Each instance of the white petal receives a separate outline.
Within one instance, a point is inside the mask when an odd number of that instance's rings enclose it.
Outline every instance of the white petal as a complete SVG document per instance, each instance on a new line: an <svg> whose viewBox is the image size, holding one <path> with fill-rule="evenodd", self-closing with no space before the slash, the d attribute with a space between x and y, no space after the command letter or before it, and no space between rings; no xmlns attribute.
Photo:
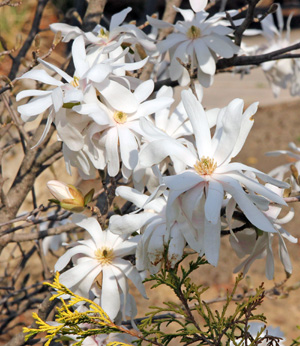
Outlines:
<svg viewBox="0 0 300 346"><path fill-rule="evenodd" d="M114 109L128 113L132 113L136 111L138 107L138 103L133 93L129 90L120 84L114 81L110 80L105 88L99 90L105 99ZM118 95L118 97L115 96Z"/></svg>
<svg viewBox="0 0 300 346"><path fill-rule="evenodd" d="M229 104L226 108L221 120L222 122L222 133L217 147L214 156L220 166L224 162L230 157L238 138L240 132L244 102L242 99L235 99L229 103Z"/></svg>
<svg viewBox="0 0 300 346"><path fill-rule="evenodd" d="M61 256L56 263L54 268L56 272L57 271L60 271L67 266L67 265L71 259L74 255L82 254L88 256L88 257L92 257L93 255L93 249L85 245L77 245L70 249Z"/></svg>
<svg viewBox="0 0 300 346"><path fill-rule="evenodd" d="M221 228L220 217L217 223L218 224L215 224L211 223L206 220L205 219L204 234L204 246L205 256L208 262L215 266L217 266L218 262L220 245L221 232Z"/></svg>
<svg viewBox="0 0 300 346"><path fill-rule="evenodd" d="M75 68L75 73L77 77L81 78L89 68L89 64L86 60L86 56L85 45L83 36L78 36L74 41L72 45L72 56Z"/></svg>
<svg viewBox="0 0 300 346"><path fill-rule="evenodd" d="M222 57L227 58L229 58L233 56L233 54L238 52L238 47L234 45L234 43L228 37L215 34L210 34L210 35L203 38L208 46L215 52Z"/></svg>
<svg viewBox="0 0 300 346"><path fill-rule="evenodd" d="M31 149L33 149L37 147L43 142L46 137L48 133L52 123L54 119L55 113L54 115L53 109L52 109L48 116L46 124L43 132L42 135L38 141Z"/></svg>
<svg viewBox="0 0 300 346"><path fill-rule="evenodd" d="M211 137L210 130L205 112L202 106L193 94L191 90L183 90L181 96L182 94L182 101L191 122L193 128L197 146L198 156L200 158L203 156L211 156Z"/></svg>
<svg viewBox="0 0 300 346"><path fill-rule="evenodd" d="M80 262L79 264L68 270L60 275L60 283L61 283L67 287L71 287L75 285L83 279L86 275L97 267L99 267L99 263L95 260L91 259L89 260Z"/></svg>
<svg viewBox="0 0 300 346"><path fill-rule="evenodd" d="M190 2L190 4L194 12L196 12L203 11L207 5L208 0L189 0Z"/></svg>
<svg viewBox="0 0 300 346"><path fill-rule="evenodd" d="M73 78L69 76L69 75L59 68L54 65L47 62L43 60L39 59L38 60L39 62L50 69L58 74L63 78L69 83L73 80ZM54 84L59 86L63 84L64 83L60 82L62 84ZM50 84L52 83L47 83Z"/></svg>
<svg viewBox="0 0 300 346"><path fill-rule="evenodd" d="M108 174L112 177L116 176L118 174L120 166L119 160L118 141L118 133L116 128L114 127L115 128L110 128L107 132L105 147L106 149L106 153L108 169Z"/></svg>
<svg viewBox="0 0 300 346"><path fill-rule="evenodd" d="M154 141L146 145L141 151L139 157L139 161L142 166L146 167L150 167L161 162L163 160L168 156L174 157L188 165L188 166L193 167L196 162L196 158L192 152L187 148L182 145L178 142L170 139L165 139L167 140L162 140Z"/></svg>
<svg viewBox="0 0 300 346"><path fill-rule="evenodd" d="M222 205L222 204L224 197L224 191L222 186L223 185L218 182L214 180L210 180L208 185L208 189L207 194L205 205L205 217L209 224L210 223L217 224L217 222L220 222L220 212Z"/></svg>
<svg viewBox="0 0 300 346"><path fill-rule="evenodd" d="M132 170L135 168L138 162L138 145L135 136L129 129L124 126L119 126L117 127L120 144L120 152L121 160L126 167Z"/></svg>
<svg viewBox="0 0 300 346"><path fill-rule="evenodd" d="M19 78L19 79L23 79L27 78L31 79L36 80L43 83L50 84L48 85L62 86L63 84L62 82L52 77L44 70L33 69L33 70L27 72L20 77Z"/></svg>
<svg viewBox="0 0 300 346"><path fill-rule="evenodd" d="M135 286L143 296L145 298L147 298L147 296L144 285L143 285L141 277L139 273L135 267L133 267L131 263L125 260L119 258L115 258L113 262L114 265L121 269L124 274L132 281Z"/></svg>
<svg viewBox="0 0 300 346"><path fill-rule="evenodd" d="M115 14L111 17L109 31L111 31L115 28L119 26L125 19L127 15L132 9L131 7L128 7L123 10L122 11Z"/></svg>
<svg viewBox="0 0 300 346"><path fill-rule="evenodd" d="M154 84L153 80L149 79L149 80L142 83L135 89L134 94L134 95L139 103L141 103L147 99L151 94L152 93L154 88Z"/></svg>
<svg viewBox="0 0 300 346"><path fill-rule="evenodd" d="M91 217L87 218L86 216L79 214L73 214L72 217L72 221L78 225L78 226L83 228L89 232L95 243L98 247L102 245L104 240L103 235L101 227L99 223L95 218Z"/></svg>
<svg viewBox="0 0 300 346"><path fill-rule="evenodd" d="M151 213L142 213L138 214L132 214L120 216L120 215L112 215L109 221L109 228L113 233L120 234L130 234L138 230L142 227L152 219L155 218L155 214Z"/></svg>
<svg viewBox="0 0 300 346"><path fill-rule="evenodd" d="M225 190L230 193L246 216L251 223L258 228L264 231L269 232L276 232L272 224L264 214L251 202L242 188L237 181L227 176L219 180L222 184Z"/></svg>
<svg viewBox="0 0 300 346"><path fill-rule="evenodd" d="M17 102L26 97L39 96L45 96L51 94L53 90L46 90L48 91L42 90L24 90L20 92L16 95L16 100Z"/></svg>
<svg viewBox="0 0 300 346"><path fill-rule="evenodd" d="M137 207L142 208L145 204L149 196L145 195L137 190L127 186L118 186L116 190L116 195L118 195L127 200L135 204Z"/></svg>
<svg viewBox="0 0 300 346"><path fill-rule="evenodd" d="M31 100L26 104L22 105L17 108L19 113L23 116L28 117L37 115L44 112L44 111L52 105L52 98L50 93L49 95L41 97L38 97Z"/></svg>
<svg viewBox="0 0 300 346"><path fill-rule="evenodd" d="M110 266L105 266L103 269L102 290L101 293L101 306L103 309L112 320L116 317L120 309L120 295L117 283L117 276L116 278L113 271Z"/></svg>
<svg viewBox="0 0 300 346"><path fill-rule="evenodd" d="M211 53L203 41L203 40L199 39L194 42L194 48L195 50L198 63L200 66L202 71L207 74L214 75L216 70L216 64L214 59Z"/></svg>
<svg viewBox="0 0 300 346"><path fill-rule="evenodd" d="M199 175L196 173L187 171L180 174L172 176L167 176L163 178L163 180L167 187L172 190L185 190L185 191L190 189L196 185L204 181L204 179Z"/></svg>
<svg viewBox="0 0 300 346"><path fill-rule="evenodd" d="M112 71L112 67L106 64L98 64L89 69L86 75L86 78L95 82L100 83L106 78L108 77L108 76Z"/></svg>

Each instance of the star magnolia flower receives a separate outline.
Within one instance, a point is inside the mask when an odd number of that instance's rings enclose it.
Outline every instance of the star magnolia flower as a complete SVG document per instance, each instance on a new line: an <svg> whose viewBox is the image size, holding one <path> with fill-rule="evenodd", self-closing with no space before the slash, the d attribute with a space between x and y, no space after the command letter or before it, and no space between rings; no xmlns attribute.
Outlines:
<svg viewBox="0 0 300 346"><path fill-rule="evenodd" d="M191 246L195 251L201 253L205 252L208 261L213 265L217 265L220 242L220 232L221 228L220 213L226 193L230 194L252 224L264 231L271 232L276 232L272 224L268 219L257 207L245 191L243 187L272 201L281 204L286 204L282 198L243 173L243 171L253 172L261 179L281 187L288 187L286 183L280 182L255 169L239 163L230 163L231 159L239 153L253 124L253 116L257 109L257 103L252 104L243 114L243 101L239 99L233 100L227 107L222 109L218 116L216 128L212 139L206 115L202 107L190 90L184 90L182 94L182 101L193 127L196 145L196 153L188 148L175 141L166 139L149 143L140 154L140 160L141 164L148 167L161 162L167 155L176 157L185 163L189 168L181 174L166 177L162 180L169 189L169 193L166 212L167 224L171 224L177 217L178 213L184 214L190 225L190 236L196 240Z"/></svg>
<svg viewBox="0 0 300 346"><path fill-rule="evenodd" d="M291 274L292 272L292 266L286 245L284 241L284 238L293 243L297 243L298 239L289 234L282 226L284 224L290 221L294 215L294 210L289 211L287 215L280 219L278 217L282 208L274 205L270 205L268 210L264 212L264 213L273 224L277 232L273 233L262 232L262 234L258 233L253 229L246 229L243 231L230 236L230 243L239 258L241 258L248 254L249 256L238 266L234 270L235 273L242 269L245 275L254 261L261 258L266 257L266 270L265 268L266 277L270 280L274 278L274 260L272 246L273 240L276 234L278 235L278 250L280 259L285 269L286 273ZM269 189L281 196L282 196L283 192L282 190L274 186L267 184Z"/></svg>
<svg viewBox="0 0 300 346"><path fill-rule="evenodd" d="M137 247L136 256L137 266L138 270L149 270L151 274L158 272L161 268L164 257L165 247L169 246L166 265L172 268L182 257L186 242L191 239L185 239L185 234L184 230L188 228L185 218L178 219L168 228L166 224L166 197L160 196L150 201L148 196L130 187L122 186L117 188L116 194L133 203L139 208L143 208L144 212L138 214L134 213L122 216L114 215L110 218L110 228L113 233L122 234L132 233L140 230L142 235Z"/></svg>
<svg viewBox="0 0 300 346"><path fill-rule="evenodd" d="M96 45L98 49L101 48L101 53L109 53L119 48L123 42L131 44L139 43L145 48L149 50L155 50L155 44L149 39L145 33L132 24L127 24L121 25L132 8L128 7L127 8L118 13L114 14L111 18L108 31L104 26L98 25L94 28L92 32L83 32L80 28L66 24L56 23L50 25L50 29L55 33L61 30L63 38L63 42L68 42L72 39L74 39L79 36L83 37L86 43L93 44L89 49Z"/></svg>
<svg viewBox="0 0 300 346"><path fill-rule="evenodd" d="M271 85L272 91L275 97L278 97L281 89L291 88L290 89L291 96L300 95L300 66L299 59L282 59L280 60L268 61L261 64L261 66L270 85ZM261 23L263 29L262 33L265 37L267 41L267 46L259 49L256 53L263 54L267 53L287 47L291 45L290 38L290 25L293 14L290 15L287 21L286 27L287 27L286 35L283 36L284 21L282 11L279 4L276 13L279 30L277 29L272 15L267 16Z"/></svg>
<svg viewBox="0 0 300 346"><path fill-rule="evenodd" d="M35 118L41 113L50 108L50 111L45 129L43 134L37 145L44 139L49 130L51 124L55 117L57 124L60 120L59 112L64 108L70 110L73 106L86 102L85 97L89 92L91 88L96 88L101 94L103 98L109 97L112 93L116 93L127 98L129 103L131 103L131 111L135 111L137 106L136 101L129 89L119 83L117 77L112 77L112 72L116 69L122 67L126 70L133 70L141 68L146 63L147 59L136 63L128 64L115 64L115 60L111 59L90 66L87 61L83 37L78 37L74 42L72 46L72 57L74 62L75 70L73 78L57 67L40 59L38 61L42 64L62 77L68 83L64 83L51 76L44 70L34 69L24 74L18 79L24 79L29 78L49 85L55 88L48 90L26 90L19 92L15 100L19 101L26 97L35 96L31 101L24 105L19 106L18 109L24 121L36 119ZM120 103L114 99L110 102L118 109Z"/></svg>
<svg viewBox="0 0 300 346"><path fill-rule="evenodd" d="M174 32L168 36L165 40L157 44L158 51L162 54L170 50L171 59L169 68L170 72L170 79L177 80L183 85L187 85L190 80L188 72L177 60L178 57L184 64L191 63L191 68L197 68L197 76L201 85L208 87L212 84L214 75L216 70L216 61L218 56L229 58L239 51L239 47L235 45L227 35L231 34L234 31L226 26L221 20L223 15L217 14L207 19L209 14L203 10L206 5L206 1L200 1L196 14L191 10L184 10L174 7L183 17L185 21L178 21L175 25L155 19L151 17L146 17L152 26L160 28L169 27L174 27Z"/></svg>
<svg viewBox="0 0 300 346"><path fill-rule="evenodd" d="M132 112L132 106L131 99L118 95L117 99L114 93L110 97L103 100L103 103L92 103L74 107L75 111L81 114L87 114L95 121L90 125L89 132L90 145L88 146L90 154L88 154L95 165L96 168L103 169L107 164L109 176L116 176L120 168L120 159L122 163L122 174L127 180L138 163L138 149L140 145L140 138L143 133L140 127L139 122L140 118L144 117L168 106L174 101L171 97L160 97L150 100L146 100L152 93L155 85L151 79L140 84L131 95L134 99L137 106L136 110ZM116 98L122 105L122 110L115 108L112 102ZM101 158L104 158L104 162Z"/></svg>
<svg viewBox="0 0 300 346"><path fill-rule="evenodd" d="M134 254L137 246L137 237L128 239L128 235L119 236L110 232L109 229L103 232L97 220L93 218L87 218L81 215L74 215L73 220L77 225L87 230L91 234L91 239L80 241L59 258L55 266L55 271L60 271L65 268L71 259L73 259L73 267L60 275L60 282L74 292L82 296L88 297L93 283L97 282L101 287L101 306L112 320L116 317L121 307L120 292L122 293L126 302L128 294L128 284L127 280L130 279L142 295L146 298L145 289L140 275L136 268L128 261L123 259L124 256ZM127 306L125 301L123 306Z"/></svg>
<svg viewBox="0 0 300 346"><path fill-rule="evenodd" d="M275 168L269 172L269 175L275 177L276 179L283 180L288 173L288 177L285 180L289 182L290 188L285 192L289 195L293 193L298 193L300 189L300 181L299 177L300 165L300 148L296 146L294 142L290 142L289 147L294 151L286 150L279 150L266 153L267 156L272 156L287 155L290 162Z"/></svg>

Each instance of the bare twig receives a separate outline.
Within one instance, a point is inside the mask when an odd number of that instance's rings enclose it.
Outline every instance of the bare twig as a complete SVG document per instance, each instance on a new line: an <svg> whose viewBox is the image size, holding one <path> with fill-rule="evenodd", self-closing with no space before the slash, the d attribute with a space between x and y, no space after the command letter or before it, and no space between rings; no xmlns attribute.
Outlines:
<svg viewBox="0 0 300 346"><path fill-rule="evenodd" d="M38 0L38 2L34 18L31 29L25 41L18 54L14 59L9 75L9 79L12 80L16 77L19 67L21 63L21 60L26 54L30 48L33 41L36 35L39 31L39 27L43 12L49 0Z"/></svg>
<svg viewBox="0 0 300 346"><path fill-rule="evenodd" d="M259 55L251 56L235 56L231 58L227 59L224 58L219 60L217 63L217 69L220 70L225 69L229 67L239 66L252 65L258 65L264 62L272 60L276 60L284 58L287 58L282 54L295 50L300 49L300 44L299 42L295 44L288 47L284 48L268 53Z"/></svg>
<svg viewBox="0 0 300 346"><path fill-rule="evenodd" d="M247 11L246 16L244 20L240 26L235 30L235 44L239 46L240 46L242 39L243 34L246 29L250 26L253 21L255 8L259 0L250 0L248 1L249 5Z"/></svg>

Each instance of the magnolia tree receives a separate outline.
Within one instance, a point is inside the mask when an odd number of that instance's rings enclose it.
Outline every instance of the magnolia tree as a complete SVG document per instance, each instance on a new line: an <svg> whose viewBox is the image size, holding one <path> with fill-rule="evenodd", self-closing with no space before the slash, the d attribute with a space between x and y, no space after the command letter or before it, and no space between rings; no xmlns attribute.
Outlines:
<svg viewBox="0 0 300 346"><path fill-rule="evenodd" d="M274 277L273 243L278 246L279 256L287 276L293 272L286 242L297 243L298 239L284 229L284 225L294 217L293 208L287 209L288 203L298 201L300 149L291 143L291 151L274 151L268 155L287 154L295 160L294 164L277 167L268 174L234 160L241 150L254 123L258 101L245 108L243 99L234 98L222 108L205 109L201 102L206 89L213 85L215 73L222 72L249 73L253 67L262 68L275 96L288 87L292 96L300 96L300 42L290 42L290 16L287 21L287 32L283 34L284 23L280 6L275 4L259 13L256 8L258 0L249 0L244 8L220 12L220 3L209 3L205 0L190 0L189 8L182 9L180 0L167 0L162 19L156 14L149 15L140 26L126 20L132 8L128 7L106 19L105 1L90 0L79 27L57 22L50 25L51 31L55 34L53 44L44 56L39 56L39 25L47 0L39 0L30 33L21 47L3 51L0 55L10 55L12 67L0 90L4 108L11 120L1 126L2 146L1 157L18 143L22 144L24 156L16 176L8 189L1 188L0 201L1 251L7 255L13 243L17 244L23 256L19 268L6 267L3 273L3 330L7 331L12 321L27 310L40 309L34 314L35 322L6 344L14 346L44 341L48 344L104 345L139 344L167 345L170 341L185 345L257 345L261 343L278 345L284 341L283 333L266 325L265 317L254 310L262 303L265 293L263 286L242 296L236 295L237 285L257 259L265 258L265 273L268 280ZM206 289L193 282L190 275L196 272L201 276L202 264L218 266L221 236L227 236L234 252L242 259L235 272L241 272L232 291L227 293L222 310L215 312L201 296ZM47 186L53 196L48 205L37 206L34 185L37 177L62 156L69 174L75 169L83 180L100 178L99 188L85 194L67 181L49 180ZM136 287L135 293L146 299L145 281L150 281L158 291L163 284L170 287L178 298L178 303L170 303L152 309L148 316L137 316L136 298L128 287ZM35 250L39 252L47 286L37 283L28 286L25 277L22 289L16 290L13 286ZM70 43L70 63L61 67L49 62L49 56L60 41ZM266 39L261 46L245 46L244 35L263 35ZM33 210L20 214L19 209L30 191L33 197ZM60 249L53 269L47 271L47 252ZM25 130L24 124L40 118L41 113L43 117L36 130ZM26 72L20 64L30 49L34 58L27 58ZM0 6L23 6L6 0ZM180 87L180 96L174 99L174 89ZM251 29L252 22L258 23L261 29ZM33 248L23 247L30 241L34 241ZM0 175L0 188L5 183ZM24 83L31 80L31 89Z"/></svg>

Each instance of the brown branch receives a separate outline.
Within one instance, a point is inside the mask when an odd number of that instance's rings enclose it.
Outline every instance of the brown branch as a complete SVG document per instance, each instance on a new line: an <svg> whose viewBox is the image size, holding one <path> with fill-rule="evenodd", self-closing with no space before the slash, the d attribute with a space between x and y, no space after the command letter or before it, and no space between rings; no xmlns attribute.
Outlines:
<svg viewBox="0 0 300 346"><path fill-rule="evenodd" d="M260 0L250 0L248 1L249 5L247 11L246 16L244 20L240 26L235 30L235 44L239 46L240 46L242 39L243 34L246 29L250 26L253 21L255 8L257 4Z"/></svg>
<svg viewBox="0 0 300 346"><path fill-rule="evenodd" d="M51 296L52 298L52 293L49 293L44 300L40 306L38 313L39 317L43 320L46 320L48 315L53 309L56 304L56 301L50 301ZM25 344L25 334L22 332L13 337L9 342L4 345L5 346L21 346ZM34 321L29 328L38 328L38 326Z"/></svg>
<svg viewBox="0 0 300 346"><path fill-rule="evenodd" d="M4 247L9 243L18 243L42 239L49 236L56 235L60 234L64 232L68 232L73 230L78 232L81 228L72 223L66 225L62 225L57 227L50 228L47 230L31 233L19 233L21 234L12 233L5 235L0 238L0 247Z"/></svg>
<svg viewBox="0 0 300 346"><path fill-rule="evenodd" d="M106 4L107 0L88 0L88 6L85 15L83 19L83 30L86 31L91 31L96 25L100 23L101 17L103 16L104 8Z"/></svg>
<svg viewBox="0 0 300 346"><path fill-rule="evenodd" d="M259 55L251 56L235 56L231 58L227 59L224 58L219 60L217 63L217 70L220 70L225 69L229 67L239 66L252 65L258 65L264 62L272 60L282 59L284 54L293 50L295 50L300 49L300 44L299 42L295 44L288 47L284 48L268 53Z"/></svg>

